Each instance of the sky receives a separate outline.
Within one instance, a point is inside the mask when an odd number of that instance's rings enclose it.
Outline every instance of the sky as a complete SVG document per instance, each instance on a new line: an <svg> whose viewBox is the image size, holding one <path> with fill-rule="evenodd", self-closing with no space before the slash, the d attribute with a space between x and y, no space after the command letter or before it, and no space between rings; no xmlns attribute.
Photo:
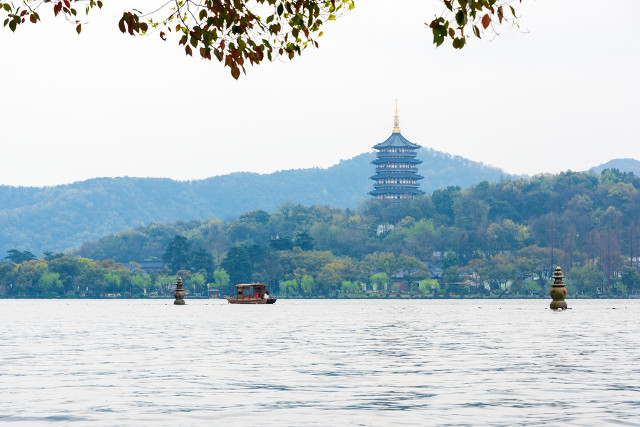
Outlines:
<svg viewBox="0 0 640 427"><path fill-rule="evenodd" d="M99 177L129 176L198 179L240 171L267 173L284 169L327 167L367 151L391 135L394 103L398 98L402 133L412 142L520 174L554 173L567 170L582 171L615 158L640 158L640 25L640 1L622 0L524 0L520 7L520 27L498 26L499 35L489 40L472 39L460 52L447 45L436 48L425 24L442 11L442 3L435 0L356 0L356 9L325 27L319 49L310 49L292 61L278 61L252 67L236 82L218 62L186 57L174 39L163 43L157 35L133 38L119 33L116 23L123 10L136 5L132 1L110 0L101 11L92 12L79 37L71 25L45 12L42 23L22 27L15 33L0 29L0 185L46 186Z"/></svg>

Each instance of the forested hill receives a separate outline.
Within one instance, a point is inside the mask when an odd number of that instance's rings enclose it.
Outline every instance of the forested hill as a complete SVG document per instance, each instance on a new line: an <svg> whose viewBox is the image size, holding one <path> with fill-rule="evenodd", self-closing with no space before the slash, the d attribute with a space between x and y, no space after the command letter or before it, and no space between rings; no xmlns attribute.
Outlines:
<svg viewBox="0 0 640 427"><path fill-rule="evenodd" d="M489 183L485 181L466 189L450 186L424 196L391 204L369 199L355 210L285 203L270 213L260 210L248 211L235 220L198 219L127 229L85 244L73 254L49 253L38 259L33 254L12 250L5 261L0 260L0 297L83 297L172 295L176 274L182 276L191 295L207 293L209 283L229 296L235 283L266 283L275 295L299 297L341 297L366 294L379 297L425 295L514 296L546 295L557 262L563 267L571 297L626 297L640 293L640 178L614 169L599 174L570 172ZM155 266L162 269L147 274L142 269Z"/></svg>
<svg viewBox="0 0 640 427"><path fill-rule="evenodd" d="M624 159L615 159L590 169L589 171L597 174L601 173L604 169L617 169L624 172L632 172L635 176L640 177L640 161L629 158Z"/></svg>
<svg viewBox="0 0 640 427"><path fill-rule="evenodd" d="M273 212L284 200L309 205L317 204L344 208L356 206L372 188L371 176L375 169L370 163L376 155L372 152L357 156L326 169L319 168L281 171L269 174L235 173L194 181L180 181L156 178L98 178L66 185L39 188L0 186L0 254L12 249L28 250L38 254L44 251L59 251L79 247L81 243L127 228L158 222L171 222L176 220L215 217L222 219L235 218L244 212L257 209ZM499 169L430 149L421 149L418 155L424 162L420 167L420 173L425 176L421 188L428 193L438 188L454 185L467 187L485 180L493 182L500 180L504 173Z"/></svg>

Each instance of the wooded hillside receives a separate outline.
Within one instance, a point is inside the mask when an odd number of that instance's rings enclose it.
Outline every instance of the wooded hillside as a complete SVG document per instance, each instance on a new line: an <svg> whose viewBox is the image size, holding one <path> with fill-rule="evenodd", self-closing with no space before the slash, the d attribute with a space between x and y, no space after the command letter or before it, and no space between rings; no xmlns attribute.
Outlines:
<svg viewBox="0 0 640 427"><path fill-rule="evenodd" d="M18 251L10 253L11 262L0 263L0 291L15 295L45 292L50 282L59 296L69 292L96 295L106 292L135 295L147 289L168 293L177 273L185 278L194 293L204 293L207 281L227 293L235 282L264 282L279 295L302 296L338 296L402 292L424 295L545 295L556 262L564 268L571 296L623 296L640 292L640 180L632 174L607 169L599 175L572 172L492 183L486 181L467 189L451 186L414 200L392 205L366 199L356 210L285 203L272 213L253 209L230 222L216 219L181 221L129 229L83 245L75 258L52 253L39 260ZM148 259L163 260L165 268L149 276L133 265L133 272L116 263L140 262Z"/></svg>
<svg viewBox="0 0 640 427"><path fill-rule="evenodd" d="M62 251L79 247L83 242L117 232L123 229L158 222L170 222L182 219L207 218L233 219L247 211L257 209L272 211L287 200L306 205L325 205L344 208L355 208L358 202L366 197L373 184L369 179L375 168L370 163L374 157L374 153L365 153L326 169L321 168L282 171L269 174L237 173L200 180L183 182L156 178L99 178L61 186L38 188L0 186L0 254L12 248L29 251L39 254L45 251ZM501 170L462 158L427 149L420 149L419 156L424 162L419 172L426 177L422 183L422 189L429 193L435 189L452 185L467 187L484 180L499 181L504 175Z"/></svg>

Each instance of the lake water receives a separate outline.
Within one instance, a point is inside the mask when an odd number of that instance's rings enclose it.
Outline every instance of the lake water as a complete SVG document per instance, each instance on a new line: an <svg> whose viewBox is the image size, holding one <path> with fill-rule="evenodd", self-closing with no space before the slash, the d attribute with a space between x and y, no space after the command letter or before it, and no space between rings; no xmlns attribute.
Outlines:
<svg viewBox="0 0 640 427"><path fill-rule="evenodd" d="M222 300L188 300L186 306L174 306L171 300L0 300L0 423L21 424L46 423L62 425L271 425L276 426L381 425L640 425L640 300L567 300L572 310L557 313L547 309L550 300L278 300L275 305L249 306L230 305Z"/></svg>

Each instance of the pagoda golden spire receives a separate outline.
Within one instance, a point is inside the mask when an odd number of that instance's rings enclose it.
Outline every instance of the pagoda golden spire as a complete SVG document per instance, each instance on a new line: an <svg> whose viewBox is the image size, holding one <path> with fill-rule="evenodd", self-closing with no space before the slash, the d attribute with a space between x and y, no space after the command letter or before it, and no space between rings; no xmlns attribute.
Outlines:
<svg viewBox="0 0 640 427"><path fill-rule="evenodd" d="M398 105L398 101L396 98L395 103L395 109L394 122L393 133L401 133L399 126L399 122Z"/></svg>

